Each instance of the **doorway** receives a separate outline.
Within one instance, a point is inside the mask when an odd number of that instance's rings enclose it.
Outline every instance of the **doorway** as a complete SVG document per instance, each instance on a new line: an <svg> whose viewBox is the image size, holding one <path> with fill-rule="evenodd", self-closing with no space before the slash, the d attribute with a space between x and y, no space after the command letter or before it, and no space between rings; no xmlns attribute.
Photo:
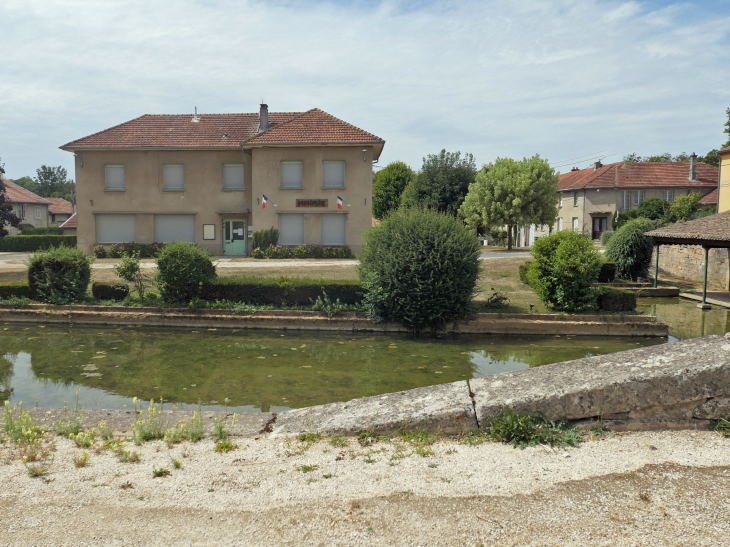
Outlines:
<svg viewBox="0 0 730 547"><path fill-rule="evenodd" d="M594 217L593 220L592 239L600 239L602 232L607 230L607 221L608 221L607 217Z"/></svg>
<svg viewBox="0 0 730 547"><path fill-rule="evenodd" d="M223 220L223 254L230 256L246 256L246 239L247 235L246 228L246 220Z"/></svg>

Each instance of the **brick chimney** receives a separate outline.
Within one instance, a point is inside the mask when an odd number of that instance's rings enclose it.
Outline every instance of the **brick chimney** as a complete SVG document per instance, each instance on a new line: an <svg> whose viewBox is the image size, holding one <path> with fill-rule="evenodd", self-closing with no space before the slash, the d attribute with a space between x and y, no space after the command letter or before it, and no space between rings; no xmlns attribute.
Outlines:
<svg viewBox="0 0 730 547"><path fill-rule="evenodd" d="M600 160L594 163L594 171L599 169L603 166Z"/></svg>
<svg viewBox="0 0 730 547"><path fill-rule="evenodd" d="M688 180L693 181L697 181L697 156L694 152L690 157L690 169L689 176Z"/></svg>
<svg viewBox="0 0 730 547"><path fill-rule="evenodd" d="M258 131L259 133L265 131L269 128L268 115L268 104L261 103L260 107L259 120L259 124Z"/></svg>

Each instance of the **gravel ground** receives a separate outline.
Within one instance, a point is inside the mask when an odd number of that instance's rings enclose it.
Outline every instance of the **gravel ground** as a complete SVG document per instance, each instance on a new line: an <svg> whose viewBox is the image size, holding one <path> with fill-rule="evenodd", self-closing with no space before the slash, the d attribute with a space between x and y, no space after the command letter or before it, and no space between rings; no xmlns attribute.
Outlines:
<svg viewBox="0 0 730 547"><path fill-rule="evenodd" d="M435 453L425 457L414 453L414 448L403 441L383 442L362 448L353 438L346 447L335 447L326 438L310 446L281 438L232 438L239 448L227 453L216 453L212 440L168 446L160 441L126 448L140 452L140 463L121 463L111 451L91 451L87 467L75 468L72 458L83 453L70 440L55 437L57 454L47 476L30 478L10 446L0 445L0 545L17 545L517 545L542 546L730 545L730 500L730 440L708 431L621 433L565 451L539 447L522 450L494 443L471 446L454 439L443 439L428 447ZM170 477L153 478L153 467L170 469ZM183 467L175 469L171 459L180 459Z"/></svg>

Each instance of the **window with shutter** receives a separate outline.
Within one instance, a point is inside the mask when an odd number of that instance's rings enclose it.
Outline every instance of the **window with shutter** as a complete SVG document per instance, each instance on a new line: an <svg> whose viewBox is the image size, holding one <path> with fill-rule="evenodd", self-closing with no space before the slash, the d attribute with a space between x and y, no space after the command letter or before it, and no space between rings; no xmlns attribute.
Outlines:
<svg viewBox="0 0 730 547"><path fill-rule="evenodd" d="M284 161L280 163L281 171L281 188L303 188L303 161Z"/></svg>
<svg viewBox="0 0 730 547"><path fill-rule="evenodd" d="M345 187L345 161L323 161L323 187Z"/></svg>
<svg viewBox="0 0 730 547"><path fill-rule="evenodd" d="M191 243L195 243L195 215L172 215L154 215L154 219L155 241L164 243L176 241L183 241Z"/></svg>
<svg viewBox="0 0 730 547"><path fill-rule="evenodd" d="M279 244L284 245L300 245L304 244L304 214L281 214L279 217Z"/></svg>
<svg viewBox="0 0 730 547"><path fill-rule="evenodd" d="M184 190L184 165L163 165L163 174L164 178L163 187L166 190Z"/></svg>
<svg viewBox="0 0 730 547"><path fill-rule="evenodd" d="M101 244L136 242L136 215L131 215L100 214L95 216L96 222L96 243Z"/></svg>
<svg viewBox="0 0 730 547"><path fill-rule="evenodd" d="M105 165L105 190L125 190L125 170L123 165Z"/></svg>
<svg viewBox="0 0 730 547"><path fill-rule="evenodd" d="M346 245L346 214L324 214L320 215L321 223L321 245Z"/></svg>
<svg viewBox="0 0 730 547"><path fill-rule="evenodd" d="M234 189L244 189L244 164L224 164L223 169L223 188L227 190Z"/></svg>
<svg viewBox="0 0 730 547"><path fill-rule="evenodd" d="M668 202L670 203L674 201L674 190L664 190L663 193L663 199Z"/></svg>

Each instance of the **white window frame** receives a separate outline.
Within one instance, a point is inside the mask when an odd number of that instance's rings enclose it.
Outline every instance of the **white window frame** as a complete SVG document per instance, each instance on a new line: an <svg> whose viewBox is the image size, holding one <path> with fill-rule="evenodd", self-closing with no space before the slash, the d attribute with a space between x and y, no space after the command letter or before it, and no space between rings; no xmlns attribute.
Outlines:
<svg viewBox="0 0 730 547"><path fill-rule="evenodd" d="M563 194L561 193L559 197L559 207L562 208L563 206Z"/></svg>
<svg viewBox="0 0 730 547"><path fill-rule="evenodd" d="M35 208L35 218L36 220L40 220L41 218L41 207L40 205L36 205Z"/></svg>
<svg viewBox="0 0 730 547"><path fill-rule="evenodd" d="M578 231L578 217L572 217L572 230L574 231Z"/></svg>
<svg viewBox="0 0 730 547"><path fill-rule="evenodd" d="M344 160L326 160L322 162L322 188L344 188L346 183L346 166ZM325 184L324 176L325 164L342 164L342 181L341 185L329 185Z"/></svg>
<svg viewBox="0 0 730 547"><path fill-rule="evenodd" d="M662 193L663 199L669 203L673 203L674 199L674 192L673 188L668 190L663 190Z"/></svg>
<svg viewBox="0 0 730 547"><path fill-rule="evenodd" d="M227 191L234 190L245 190L245 164L223 164L223 190ZM243 171L243 176L240 188L239 186L225 187L225 172L227 167L240 167Z"/></svg>
<svg viewBox="0 0 730 547"><path fill-rule="evenodd" d="M183 164L163 164L163 191L185 191L185 170ZM182 187L168 187L166 182L167 174L167 167L177 167L181 168L183 173L182 182Z"/></svg>
<svg viewBox="0 0 730 547"><path fill-rule="evenodd" d="M638 190L633 192L633 204L636 205L640 205L645 199L645 191L643 190Z"/></svg>
<svg viewBox="0 0 730 547"><path fill-rule="evenodd" d="M576 207L578 206L578 192L576 191L574 192L573 201L573 206Z"/></svg>
<svg viewBox="0 0 730 547"><path fill-rule="evenodd" d="M625 190L621 192L622 203L621 212L631 210L631 191Z"/></svg>
<svg viewBox="0 0 730 547"><path fill-rule="evenodd" d="M110 191L124 191L126 188L126 171L124 165L110 164L105 166L105 190ZM115 169L122 168L122 187L115 187L109 186L109 168L113 168Z"/></svg>
<svg viewBox="0 0 730 547"><path fill-rule="evenodd" d="M299 189L303 188L304 171L303 166L303 161L299 160L288 160L286 161L281 161L280 164L280 188L285 189ZM283 170L281 167L285 164L297 164L301 165L301 179L298 186L289 185L285 186L283 180Z"/></svg>

